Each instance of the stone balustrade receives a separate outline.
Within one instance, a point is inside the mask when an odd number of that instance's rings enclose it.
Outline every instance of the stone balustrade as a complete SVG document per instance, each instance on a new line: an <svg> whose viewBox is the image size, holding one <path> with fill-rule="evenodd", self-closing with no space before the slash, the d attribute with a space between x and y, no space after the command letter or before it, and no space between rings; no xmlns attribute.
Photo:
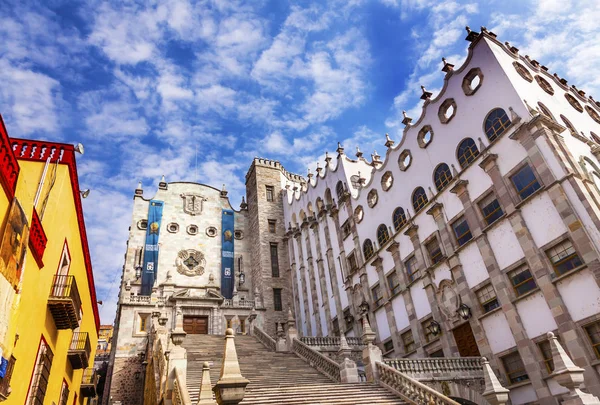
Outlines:
<svg viewBox="0 0 600 405"><path fill-rule="evenodd" d="M224 299L222 306L224 307L241 308L246 308L251 309L255 307L255 303L254 301L246 300L242 300Z"/></svg>
<svg viewBox="0 0 600 405"><path fill-rule="evenodd" d="M312 347L329 348L333 348L336 350L340 347L340 337L301 337L300 340L305 344ZM356 337L346 337L346 341L351 348L363 349L364 345L360 338Z"/></svg>
<svg viewBox="0 0 600 405"><path fill-rule="evenodd" d="M339 364L297 339L293 339L292 351L299 357L324 374L336 382L341 382L340 368Z"/></svg>
<svg viewBox="0 0 600 405"><path fill-rule="evenodd" d="M180 375L178 369L174 369L175 377L173 384L172 405L192 405L192 404L187 388L186 383Z"/></svg>
<svg viewBox="0 0 600 405"><path fill-rule="evenodd" d="M376 365L379 377L379 384L392 391L407 401L413 404L442 405L461 405L441 393L385 364L376 361Z"/></svg>
<svg viewBox="0 0 600 405"><path fill-rule="evenodd" d="M254 326L253 331L253 335L267 348L272 351L276 351L276 341L270 336L265 332L257 326Z"/></svg>
<svg viewBox="0 0 600 405"><path fill-rule="evenodd" d="M139 295L130 295L128 299L126 297L125 301L130 303L146 305L165 305L167 301L167 297L160 296L156 297Z"/></svg>
<svg viewBox="0 0 600 405"><path fill-rule="evenodd" d="M412 359L405 358L399 359L384 359L383 363L392 368L417 380L423 381L466 379L484 379L482 357L457 357L455 358L434 358Z"/></svg>

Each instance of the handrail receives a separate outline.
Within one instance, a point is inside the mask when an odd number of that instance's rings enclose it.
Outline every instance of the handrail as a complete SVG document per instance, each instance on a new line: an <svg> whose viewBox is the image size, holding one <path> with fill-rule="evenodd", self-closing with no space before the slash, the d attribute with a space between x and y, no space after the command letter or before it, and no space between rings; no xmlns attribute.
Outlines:
<svg viewBox="0 0 600 405"><path fill-rule="evenodd" d="M420 405L424 404L429 405L461 405L449 398L439 392L383 363L376 361L376 365L379 375L379 384L400 396L411 404Z"/></svg>
<svg viewBox="0 0 600 405"><path fill-rule="evenodd" d="M276 351L276 341L270 336L265 332L257 326L254 326L253 331L254 334L257 338L264 346L272 351Z"/></svg>
<svg viewBox="0 0 600 405"><path fill-rule="evenodd" d="M182 378L179 373L177 368L174 369L175 378L173 384L173 390L172 405L191 405L192 403L185 382L182 382Z"/></svg>
<svg viewBox="0 0 600 405"><path fill-rule="evenodd" d="M77 285L76 280L74 276L62 275L55 275L53 279L53 283L52 288L50 293L50 297L55 298L70 298L73 302L77 319L80 320L81 299L79 294Z"/></svg>
<svg viewBox="0 0 600 405"><path fill-rule="evenodd" d="M309 346L332 347L336 348L340 346L340 337L301 337L300 340L305 344ZM346 337L346 341L350 347L358 347L362 348L365 346L361 339L356 337Z"/></svg>
<svg viewBox="0 0 600 405"><path fill-rule="evenodd" d="M319 371L337 382L341 382L340 365L328 357L313 349L294 337L292 348L294 353Z"/></svg>
<svg viewBox="0 0 600 405"><path fill-rule="evenodd" d="M384 359L383 363L391 367L400 372L415 378L415 375L431 375L431 373L465 373L470 378L476 377L472 374L477 374L481 373L481 378L483 378L482 357L456 357L454 358L434 358L412 359L405 358L395 359Z"/></svg>

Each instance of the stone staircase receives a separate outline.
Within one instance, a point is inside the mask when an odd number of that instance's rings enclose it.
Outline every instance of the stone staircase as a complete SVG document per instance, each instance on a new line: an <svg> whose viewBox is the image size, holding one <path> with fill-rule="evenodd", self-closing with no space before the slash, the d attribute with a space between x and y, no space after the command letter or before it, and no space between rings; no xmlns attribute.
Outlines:
<svg viewBox="0 0 600 405"><path fill-rule="evenodd" d="M342 384L333 382L292 353L281 353L271 352L252 336L235 336L235 342L242 375L250 381L242 405L284 404L289 405L317 405L321 404L352 405L383 404L390 405L407 403L385 389L374 384ZM211 383L213 387L219 377L223 355L224 343L224 336L204 335L187 335L182 346L187 349L187 385L192 404L196 404L198 400L203 361L209 361L211 365Z"/></svg>

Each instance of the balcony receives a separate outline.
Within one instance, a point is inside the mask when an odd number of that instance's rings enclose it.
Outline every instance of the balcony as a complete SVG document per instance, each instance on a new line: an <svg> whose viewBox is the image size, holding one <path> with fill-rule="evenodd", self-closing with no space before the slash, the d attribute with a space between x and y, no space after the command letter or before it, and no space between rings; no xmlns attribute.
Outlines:
<svg viewBox="0 0 600 405"><path fill-rule="evenodd" d="M88 333L86 332L74 332L70 347L68 351L67 356L71 364L73 369L83 369L88 367L91 348Z"/></svg>
<svg viewBox="0 0 600 405"><path fill-rule="evenodd" d="M97 385L99 377L95 369L90 368L85 370L83 376L81 386L81 396L90 398L96 396L97 392Z"/></svg>
<svg viewBox="0 0 600 405"><path fill-rule="evenodd" d="M76 281L74 276L55 275L48 302L49 309L52 314L57 329L75 329L79 326L79 322L81 318L80 307L81 309L81 299L78 290Z"/></svg>

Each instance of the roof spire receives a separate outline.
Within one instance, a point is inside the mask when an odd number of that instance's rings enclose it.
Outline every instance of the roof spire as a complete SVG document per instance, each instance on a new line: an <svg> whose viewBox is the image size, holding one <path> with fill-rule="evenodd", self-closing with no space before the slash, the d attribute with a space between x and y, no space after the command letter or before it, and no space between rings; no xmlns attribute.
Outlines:
<svg viewBox="0 0 600 405"><path fill-rule="evenodd" d="M356 156L357 158L361 158L363 155L363 153L357 145L356 148Z"/></svg>
<svg viewBox="0 0 600 405"><path fill-rule="evenodd" d="M404 117L402 121L402 123L406 126L410 125L413 119L407 116L407 113L404 109L402 112Z"/></svg>
<svg viewBox="0 0 600 405"><path fill-rule="evenodd" d="M329 165L330 160L331 162L331 157L329 155L327 151L326 150L325 157L326 166Z"/></svg>
<svg viewBox="0 0 600 405"><path fill-rule="evenodd" d="M470 42L473 42L479 35L480 34L476 32L471 30L469 26L466 26L467 35L468 36L464 39Z"/></svg>
<svg viewBox="0 0 600 405"><path fill-rule="evenodd" d="M422 93L420 99L424 100L428 100L431 98L432 94L432 93L427 91L425 87L426 86L421 85Z"/></svg>
<svg viewBox="0 0 600 405"><path fill-rule="evenodd" d="M222 189L220 193L220 196L224 198L227 197L228 191L227 191L224 183L222 186Z"/></svg>
<svg viewBox="0 0 600 405"><path fill-rule="evenodd" d="M390 137L388 133L385 134L386 140L386 141L384 145L388 148L391 148L394 144L394 142Z"/></svg>
<svg viewBox="0 0 600 405"><path fill-rule="evenodd" d="M344 154L344 149L341 143L339 142L338 141L338 146L336 150L337 154L338 152L338 157Z"/></svg>
<svg viewBox="0 0 600 405"><path fill-rule="evenodd" d="M143 195L143 193L142 182L140 181L139 180L137 188L135 189L135 193L136 197L138 194L139 196Z"/></svg>
<svg viewBox="0 0 600 405"><path fill-rule="evenodd" d="M246 197L242 196L242 201L240 205L240 209L242 210L246 210L248 207L247 202L246 204L245 198Z"/></svg>
<svg viewBox="0 0 600 405"><path fill-rule="evenodd" d="M453 71L454 65L446 61L445 57L442 57L442 61L444 65L442 69L443 72L448 73Z"/></svg>

